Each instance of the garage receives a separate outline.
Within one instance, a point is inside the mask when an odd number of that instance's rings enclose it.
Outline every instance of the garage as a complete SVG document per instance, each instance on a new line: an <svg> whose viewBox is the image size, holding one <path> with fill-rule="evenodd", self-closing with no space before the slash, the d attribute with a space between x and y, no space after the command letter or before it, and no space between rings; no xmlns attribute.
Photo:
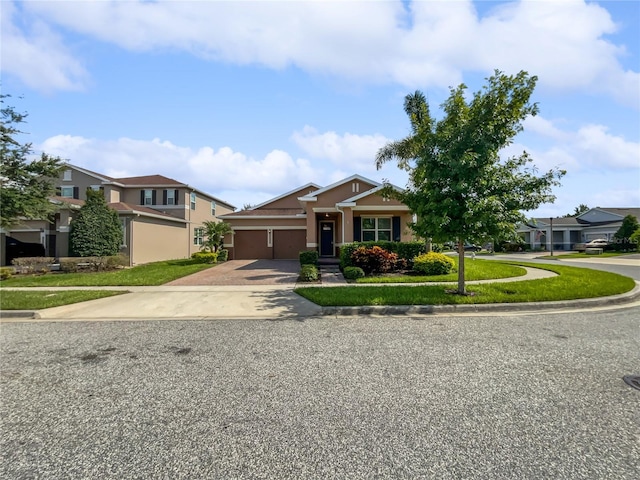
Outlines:
<svg viewBox="0 0 640 480"><path fill-rule="evenodd" d="M273 259L298 259L300 251L306 250L306 230L273 230Z"/></svg>
<svg viewBox="0 0 640 480"><path fill-rule="evenodd" d="M234 235L233 259L298 259L300 251L305 250L306 242L306 231L301 229L291 230L283 230L271 229L272 240L272 246L269 246L269 230L237 230Z"/></svg>

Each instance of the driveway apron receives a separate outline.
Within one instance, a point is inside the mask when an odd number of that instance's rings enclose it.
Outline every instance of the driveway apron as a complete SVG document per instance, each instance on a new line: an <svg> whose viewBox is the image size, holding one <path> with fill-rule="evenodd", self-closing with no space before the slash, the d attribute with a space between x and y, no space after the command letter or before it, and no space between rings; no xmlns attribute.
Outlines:
<svg viewBox="0 0 640 480"><path fill-rule="evenodd" d="M300 269L299 260L230 260L214 267L176 280L165 285L170 286L239 285L295 285Z"/></svg>

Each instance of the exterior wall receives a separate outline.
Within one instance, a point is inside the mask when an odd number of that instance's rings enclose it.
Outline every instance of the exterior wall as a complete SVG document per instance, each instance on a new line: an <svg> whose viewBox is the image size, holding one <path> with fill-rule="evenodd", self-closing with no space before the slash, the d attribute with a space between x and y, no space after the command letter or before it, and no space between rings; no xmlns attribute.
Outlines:
<svg viewBox="0 0 640 480"><path fill-rule="evenodd" d="M355 180L338 186L330 190L320 194L317 198L317 202L310 202L309 207L315 208L330 207L335 207L336 204L371 189L376 186L359 180Z"/></svg>
<svg viewBox="0 0 640 480"><path fill-rule="evenodd" d="M159 223L159 220L142 217L136 217L126 225L130 228L127 234L129 243L126 249L123 249L124 253L132 253L131 264L136 265L157 261L186 258L190 255L187 240L188 230L184 225L172 222Z"/></svg>
<svg viewBox="0 0 640 480"><path fill-rule="evenodd" d="M55 186L60 187L73 187L77 188L78 195L77 198L81 200L86 200L86 189L93 187L100 187L102 182L94 177L88 175L72 168L70 168L71 174L71 180L64 180L64 173Z"/></svg>
<svg viewBox="0 0 640 480"><path fill-rule="evenodd" d="M122 189L111 185L107 185L104 189L105 197L107 203L115 203L124 202L122 193Z"/></svg>
<svg viewBox="0 0 640 480"><path fill-rule="evenodd" d="M357 203L358 207L363 206L374 206L397 207L402 207L405 205L396 199L391 199L393 198L386 199L380 195L376 194L372 194L358 200Z"/></svg>

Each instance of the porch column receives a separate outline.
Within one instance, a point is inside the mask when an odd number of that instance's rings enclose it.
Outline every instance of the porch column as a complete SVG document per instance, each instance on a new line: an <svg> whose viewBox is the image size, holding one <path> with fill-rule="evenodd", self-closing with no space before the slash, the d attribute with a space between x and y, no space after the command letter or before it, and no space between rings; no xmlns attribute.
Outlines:
<svg viewBox="0 0 640 480"><path fill-rule="evenodd" d="M342 236L341 244L353 242L354 238L353 237L354 234L353 229L353 211L351 207L345 207L343 210L342 220L343 222L340 235Z"/></svg>
<svg viewBox="0 0 640 480"><path fill-rule="evenodd" d="M317 224L316 215L314 211L310 208L307 209L306 228L306 247L309 249L317 249L318 245L317 232Z"/></svg>

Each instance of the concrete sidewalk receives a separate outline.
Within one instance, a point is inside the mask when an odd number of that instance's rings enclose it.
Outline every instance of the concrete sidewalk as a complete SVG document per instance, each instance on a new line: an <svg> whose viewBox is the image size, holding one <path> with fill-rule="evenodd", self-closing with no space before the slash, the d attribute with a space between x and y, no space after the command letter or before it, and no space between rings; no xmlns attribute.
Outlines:
<svg viewBox="0 0 640 480"><path fill-rule="evenodd" d="M4 311L0 313L3 322L31 319L53 320L57 319L76 320L185 319L246 318L277 319L311 317L323 315L364 315L369 314L392 315L420 314L444 312L481 312L521 310L536 311L547 308L571 308L601 306L634 301L640 297L640 288L620 296L562 302L489 305L423 306L338 307L321 307L297 295L293 290L298 286L320 286L316 284L245 285L180 285L168 284L163 286L121 287L114 286L102 287L42 287L16 288L10 290L51 291L74 290L123 290L131 293L122 295L36 311ZM497 280L469 281L468 285L484 283L512 282L553 277L554 273L542 269L526 268L527 272L524 276ZM340 273L334 277L324 276L322 287L330 288L346 284ZM364 288L378 288L381 284L352 284ZM389 286L425 285L421 284L384 284Z"/></svg>

